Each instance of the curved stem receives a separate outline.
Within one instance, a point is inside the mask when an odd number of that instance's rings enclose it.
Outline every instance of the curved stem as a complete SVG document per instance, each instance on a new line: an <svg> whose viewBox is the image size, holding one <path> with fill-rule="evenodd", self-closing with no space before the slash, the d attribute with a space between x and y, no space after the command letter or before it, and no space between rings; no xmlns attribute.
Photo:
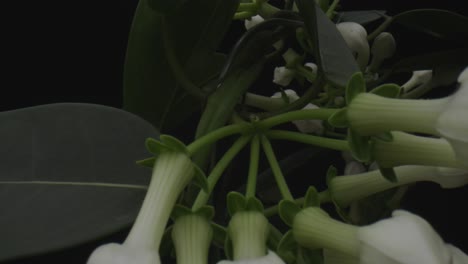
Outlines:
<svg viewBox="0 0 468 264"><path fill-rule="evenodd" d="M209 198L214 187L224 171L233 159L251 139L253 137L250 135L244 135L237 140L223 156L218 162L212 170L208 177L207 176L208 186L209 192L200 191L192 207L192 210L195 211L205 205Z"/></svg>
<svg viewBox="0 0 468 264"><path fill-rule="evenodd" d="M256 185L258 170L259 161L260 147L260 140L258 135L255 135L251 142L250 157L248 176L246 189L246 193L245 198L255 197L256 189Z"/></svg>
<svg viewBox="0 0 468 264"><path fill-rule="evenodd" d="M338 109L325 109L309 109L292 111L262 120L257 123L256 126L262 129L268 129L274 126L289 122L296 120L304 120L308 119L321 120L327 120L330 116L340 110ZM296 100L293 104L297 102Z"/></svg>
<svg viewBox="0 0 468 264"><path fill-rule="evenodd" d="M261 137L261 141L262 147L267 158L278 187L283 198L283 199L293 201L294 199L285 180L284 176L279 165L277 160L270 142L269 141L263 134Z"/></svg>
<svg viewBox="0 0 468 264"><path fill-rule="evenodd" d="M190 157L199 150L208 145L212 144L217 141L223 138L234 134L247 132L252 126L248 123L237 123L239 124L228 125L213 131L199 138L186 147Z"/></svg>
<svg viewBox="0 0 468 264"><path fill-rule="evenodd" d="M333 139L317 136L305 134L297 132L288 131L280 130L270 130L265 132L266 136L270 139L279 139L286 140L303 143L336 150L345 151L349 151L350 149L348 142L345 140L341 140Z"/></svg>

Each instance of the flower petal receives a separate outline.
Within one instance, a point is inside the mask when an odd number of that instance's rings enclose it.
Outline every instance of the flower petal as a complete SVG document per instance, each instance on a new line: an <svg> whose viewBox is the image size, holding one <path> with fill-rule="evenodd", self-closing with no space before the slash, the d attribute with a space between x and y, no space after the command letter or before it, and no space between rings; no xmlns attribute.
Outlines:
<svg viewBox="0 0 468 264"><path fill-rule="evenodd" d="M420 263L429 264L435 264L450 263L450 252L445 243L434 230L429 223L422 218L411 213L401 210L393 211L392 218L380 221L368 226L361 227L358 232L358 237L362 244L361 251L361 264L387 263L418 264Z"/></svg>

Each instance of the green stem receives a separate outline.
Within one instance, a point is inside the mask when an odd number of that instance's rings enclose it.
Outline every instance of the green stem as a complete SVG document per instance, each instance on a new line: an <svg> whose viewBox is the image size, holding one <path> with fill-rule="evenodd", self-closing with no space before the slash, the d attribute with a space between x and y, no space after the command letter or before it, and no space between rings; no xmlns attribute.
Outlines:
<svg viewBox="0 0 468 264"><path fill-rule="evenodd" d="M345 140L341 140L333 139L317 136L305 134L298 132L287 131L281 130L269 130L264 133L270 139L277 139L286 140L303 143L326 148L343 151L349 151L350 149L348 142Z"/></svg>
<svg viewBox="0 0 468 264"><path fill-rule="evenodd" d="M385 15L384 16L385 21L377 28L370 34L368 35L367 39L368 41L372 41L375 37L382 32L393 22L393 18L389 16Z"/></svg>
<svg viewBox="0 0 468 264"><path fill-rule="evenodd" d="M330 116L340 110L338 109L306 109L302 110L298 110L289 112L275 116L259 121L256 126L263 129L268 129L274 126L289 122L296 120L304 120L308 119L323 120L327 120ZM296 100L293 104L297 102Z"/></svg>
<svg viewBox="0 0 468 264"><path fill-rule="evenodd" d="M259 135L255 135L251 141L250 158L250 159L247 184L246 189L246 198L255 197L256 189L256 185L258 170L259 161L260 147L260 142Z"/></svg>
<svg viewBox="0 0 468 264"><path fill-rule="evenodd" d="M195 211L205 205L209 198L214 187L222 174L227 167L233 159L251 139L253 137L250 135L245 135L236 140L236 141L217 163L207 178L208 184L208 193L204 192L205 191L200 191L192 207L192 210Z"/></svg>
<svg viewBox="0 0 468 264"><path fill-rule="evenodd" d="M339 0L333 0L332 4L330 6L326 12L327 17L330 19L332 19L333 18L334 12L338 4L339 4Z"/></svg>
<svg viewBox="0 0 468 264"><path fill-rule="evenodd" d="M266 137L262 135L261 137L261 141L262 147L270 165L271 169L276 181L278 187L283 198L283 199L293 201L294 199L289 189L277 160L270 142L269 141Z"/></svg>
<svg viewBox="0 0 468 264"><path fill-rule="evenodd" d="M252 126L248 123L240 123L238 124L228 125L213 131L197 139L189 145L187 146L187 150L190 157L199 150L225 137L230 136L234 134L241 133L246 133Z"/></svg>
<svg viewBox="0 0 468 264"><path fill-rule="evenodd" d="M309 70L305 67L300 64L297 64L295 67L296 73L300 75L301 76L305 77L309 82L313 83L316 79L317 78L317 74L312 71Z"/></svg>

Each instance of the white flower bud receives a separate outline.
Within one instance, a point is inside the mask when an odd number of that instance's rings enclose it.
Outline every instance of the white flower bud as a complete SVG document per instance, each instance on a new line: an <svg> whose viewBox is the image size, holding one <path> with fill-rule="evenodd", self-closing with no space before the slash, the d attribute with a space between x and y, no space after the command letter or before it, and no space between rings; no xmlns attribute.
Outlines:
<svg viewBox="0 0 468 264"><path fill-rule="evenodd" d="M372 59L367 71L376 72L383 62L386 59L390 58L395 52L396 48L396 44L393 35L387 32L382 32L375 38L371 48Z"/></svg>
<svg viewBox="0 0 468 264"><path fill-rule="evenodd" d="M370 55L370 50L369 45L367 39L367 33L364 27L357 23L353 22L344 22L336 25L338 30L341 34L343 38L355 57L357 61L359 68L363 71L366 67L368 63Z"/></svg>
<svg viewBox="0 0 468 264"><path fill-rule="evenodd" d="M274 70L274 71L273 83L280 85L284 87L288 86L294 78L295 74L295 71L288 69L285 67L276 67Z"/></svg>
<svg viewBox="0 0 468 264"><path fill-rule="evenodd" d="M130 263L135 264L160 264L160 258L157 250L151 250L144 248L138 248L130 247L124 244L110 243L101 246L94 250L87 262L87 264L126 264Z"/></svg>
<svg viewBox="0 0 468 264"><path fill-rule="evenodd" d="M403 89L405 93L415 88L423 85L427 85L431 82L433 74L432 70L419 70L417 71L413 71L411 78L405 83L401 86Z"/></svg>
<svg viewBox="0 0 468 264"><path fill-rule="evenodd" d="M248 30L251 28L264 21L264 20L260 15L256 15L248 19L245 19L244 24L245 28Z"/></svg>

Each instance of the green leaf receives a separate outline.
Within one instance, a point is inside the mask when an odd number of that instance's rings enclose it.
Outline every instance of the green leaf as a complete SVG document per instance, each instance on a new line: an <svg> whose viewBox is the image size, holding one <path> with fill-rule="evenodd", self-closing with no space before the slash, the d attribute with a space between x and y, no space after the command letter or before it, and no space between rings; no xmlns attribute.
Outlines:
<svg viewBox="0 0 468 264"><path fill-rule="evenodd" d="M370 137L364 136L362 136L358 134L351 129L348 129L348 140L352 156L357 160L361 162L369 162L371 159L371 146Z"/></svg>
<svg viewBox="0 0 468 264"><path fill-rule="evenodd" d="M380 172L384 178L393 183L396 183L398 181L397 178L397 177L393 168L385 168L379 167Z"/></svg>
<svg viewBox="0 0 468 264"><path fill-rule="evenodd" d="M401 13L393 17L393 23L397 23L414 30L426 33L438 38L457 39L468 39L468 17L463 16L456 13L445 10L435 9L418 9L416 10L412 10Z"/></svg>
<svg viewBox="0 0 468 264"><path fill-rule="evenodd" d="M229 192L227 196L227 208L230 215L231 216L233 216L236 212L245 210L247 205L247 201L243 195L237 192Z"/></svg>
<svg viewBox="0 0 468 264"><path fill-rule="evenodd" d="M156 157L150 157L148 158L136 161L136 164L144 167L153 168L154 166L155 160L156 162Z"/></svg>
<svg viewBox="0 0 468 264"><path fill-rule="evenodd" d="M351 102L358 94L366 92L366 86L364 77L362 73L360 72L356 72L356 73L352 75L352 76L347 83L346 88L345 95L346 103L348 106Z"/></svg>
<svg viewBox="0 0 468 264"><path fill-rule="evenodd" d="M147 140L146 138L145 145L146 149L152 154L157 156L158 155L162 153L162 152L171 151L171 148L164 144L152 138L148 138Z"/></svg>
<svg viewBox="0 0 468 264"><path fill-rule="evenodd" d="M0 184L0 207L2 211L0 219L0 233L3 241L0 253L0 262L26 256L30 256L72 247L116 232L131 225L139 211L146 191L140 188L127 188L118 186L131 185L149 186L151 170L143 170L135 165L135 161L147 155L144 146L145 139L149 137L158 138L158 133L149 123L134 115L119 109L99 105L76 103L61 103L26 108L0 113L0 122L3 126L0 130L0 153L1 159L0 182L24 182L25 184ZM69 185L47 184L26 184L39 181L71 183ZM89 183L80 185L72 182ZM97 182L103 185L92 185Z"/></svg>
<svg viewBox="0 0 468 264"><path fill-rule="evenodd" d="M385 15L386 11L382 10L361 10L357 11L349 11L339 12L336 17L336 19L337 23L346 22L354 22L360 24L364 26L385 17Z"/></svg>
<svg viewBox="0 0 468 264"><path fill-rule="evenodd" d="M164 48L162 14L154 11L149 5L147 1L140 1L136 10L128 42L124 74L124 109L139 115L165 131L173 130L195 112L200 111L202 104L198 99L184 91L175 77L168 62L167 52ZM196 0L194 1L186 1L174 12L169 15L164 16L167 33L171 36L172 48L178 62L184 70L184 76L195 85L201 87L218 74L226 58L215 52L230 24L233 15L238 4L238 0Z"/></svg>
<svg viewBox="0 0 468 264"><path fill-rule="evenodd" d="M341 109L332 115L328 118L328 123L332 126L336 128L345 128L349 126L348 120L347 117L346 108L342 108L344 109Z"/></svg>
<svg viewBox="0 0 468 264"><path fill-rule="evenodd" d="M178 218L183 216L192 214L193 213L191 209L185 206L178 204L176 204L173 209L171 215L172 220L174 220L174 221Z"/></svg>
<svg viewBox="0 0 468 264"><path fill-rule="evenodd" d="M223 249L224 249L224 252L227 258L232 260L233 258L233 246L232 241L227 234L226 237Z"/></svg>
<svg viewBox="0 0 468 264"><path fill-rule="evenodd" d="M251 197L246 200L246 210L251 211L257 211L261 213L265 212L264 211L264 207L261 201L255 197Z"/></svg>
<svg viewBox="0 0 468 264"><path fill-rule="evenodd" d="M215 213L214 208L213 206L203 206L194 213L201 216L202 216L209 220L211 220L214 216Z"/></svg>
<svg viewBox="0 0 468 264"><path fill-rule="evenodd" d="M457 49L453 49L441 51L434 52L426 54L418 55L414 56L406 57L400 60L393 65L392 71L397 72L409 72L413 71L420 70L434 69L443 65L445 66L450 65L461 65L466 66L468 63L468 48L459 48Z"/></svg>
<svg viewBox="0 0 468 264"><path fill-rule="evenodd" d="M193 177L193 183L207 193L209 193L209 185L207 181L205 173L200 169L197 165L193 164L195 172L194 176Z"/></svg>
<svg viewBox="0 0 468 264"><path fill-rule="evenodd" d="M172 136L168 135L160 135L160 138L161 142L165 144L165 145L173 150L183 153L188 153L185 144L176 138Z"/></svg>
<svg viewBox="0 0 468 264"><path fill-rule="evenodd" d="M320 201L317 190L316 189L314 186L310 186L307 191L305 197L304 201L303 208L310 207L319 207L320 205Z"/></svg>
<svg viewBox="0 0 468 264"><path fill-rule="evenodd" d="M354 73L360 71L358 66L350 50L336 27L336 26L316 4L315 1L303 0L297 0L296 3L303 18L307 32L312 36L313 40L314 55L318 62L319 71L323 72L325 79L334 85L340 87L345 87L348 81Z"/></svg>
<svg viewBox="0 0 468 264"><path fill-rule="evenodd" d="M287 200L281 200L279 204L279 214L284 223L291 227L292 227L294 220L294 218L299 211L301 210L300 208L295 202Z"/></svg>
<svg viewBox="0 0 468 264"><path fill-rule="evenodd" d="M401 90L401 88L399 85L395 84L387 83L389 84L384 84L377 87L371 90L370 93L378 95L383 97L392 98L398 98L400 94Z"/></svg>
<svg viewBox="0 0 468 264"><path fill-rule="evenodd" d="M288 230L281 239L277 248L276 251L279 256L283 258L283 257L294 256L297 250L298 245L294 238L294 236L292 230ZM285 259L287 263L291 263L294 262L294 259Z"/></svg>

